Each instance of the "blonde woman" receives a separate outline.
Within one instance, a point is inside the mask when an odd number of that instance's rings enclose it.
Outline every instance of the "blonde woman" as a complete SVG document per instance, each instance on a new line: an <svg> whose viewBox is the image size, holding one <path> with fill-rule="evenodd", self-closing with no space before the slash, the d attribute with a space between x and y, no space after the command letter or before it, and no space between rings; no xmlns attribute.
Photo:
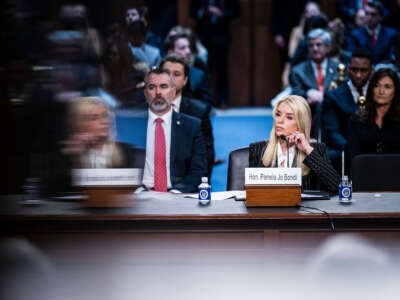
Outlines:
<svg viewBox="0 0 400 300"><path fill-rule="evenodd" d="M62 150L63 154L71 156L72 162L74 168L117 168L132 167L132 148L127 144L116 142L114 139L114 119L112 113L107 105L99 97L80 97L71 103L68 122L69 134L69 139L65 141L65 145Z"/></svg>
<svg viewBox="0 0 400 300"><path fill-rule="evenodd" d="M337 192L340 178L327 157L324 144L317 143L310 140L311 120L311 111L307 102L302 96L291 95L278 101L273 111L274 122L269 141L264 141L250 144L249 163L250 167L287 167L287 151L289 151L289 166L294 167L300 167L302 170L302 188L305 190L312 190L317 189L333 191ZM285 136L289 144L289 149L287 149L287 145L282 136Z"/></svg>

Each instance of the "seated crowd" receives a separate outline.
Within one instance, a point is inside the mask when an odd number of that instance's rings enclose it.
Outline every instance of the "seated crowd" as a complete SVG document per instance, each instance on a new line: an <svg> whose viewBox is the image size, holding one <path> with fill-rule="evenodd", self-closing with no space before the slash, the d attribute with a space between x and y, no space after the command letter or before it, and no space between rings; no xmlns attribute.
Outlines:
<svg viewBox="0 0 400 300"><path fill-rule="evenodd" d="M151 31L149 11L146 7L126 6L123 18L107 27L103 35L90 25L87 9L84 4L68 4L61 6L58 22L48 27L44 39L46 54L40 57L33 50L30 58L35 65L52 67L39 69L35 80L15 90L24 91L27 110L33 128L28 128L32 153L53 152L61 155L52 156L54 173L75 166L96 168L107 167L131 167L136 164L130 146L114 141L113 108L144 108L147 117L145 161L139 167L144 169L143 188L159 191L194 192L201 181L201 177L210 177L215 160L213 135L210 117L212 106L225 107L229 97L227 85L227 60L229 21L239 14L239 1L214 1L216 5L206 5L199 1L192 1L189 11L198 24L197 33L179 25L167 29L165 37ZM340 178L342 150L346 153L347 174L353 157L363 153L400 153L400 90L399 77L400 33L384 24L384 17L389 13L379 0L346 2L358 2L353 12L340 8L346 18L330 21L315 2L307 1L299 26L293 29L288 42L289 58L285 66L282 79L284 90L272 101L274 124L269 140L251 144L249 165L253 167L285 166L285 154L292 153L292 161L286 163L302 168L304 188L337 191ZM216 75L216 100L211 96L212 67ZM281 36L274 40L279 46L284 44ZM289 148L281 138L283 134L289 142ZM58 178L49 172L49 181Z"/></svg>

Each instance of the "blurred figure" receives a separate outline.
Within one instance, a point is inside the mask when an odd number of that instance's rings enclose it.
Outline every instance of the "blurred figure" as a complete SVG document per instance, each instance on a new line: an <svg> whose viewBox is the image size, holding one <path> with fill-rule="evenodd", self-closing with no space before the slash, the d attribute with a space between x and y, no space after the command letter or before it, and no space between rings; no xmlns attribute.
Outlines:
<svg viewBox="0 0 400 300"><path fill-rule="evenodd" d="M126 42L116 33L109 32L107 38L107 46L104 58L104 65L107 77L106 88L111 94L115 95L119 101L121 101L124 107L131 107L145 102L142 85L145 75L149 69L147 64L136 59L135 58Z"/></svg>
<svg viewBox="0 0 400 300"><path fill-rule="evenodd" d="M154 66L158 66L161 60L160 50L157 48L148 44L145 41L147 31L148 33L149 24L147 18L148 12L146 6L138 7L132 6L134 7L128 7L125 11L125 32L128 43L134 57L141 61L145 62L150 68Z"/></svg>
<svg viewBox="0 0 400 300"><path fill-rule="evenodd" d="M337 59L340 62L346 65L350 62L351 53L344 49L346 39L345 34L346 30L345 26L342 21L338 18L328 23L328 30L330 33L332 38L332 42L330 51L328 55L331 58Z"/></svg>
<svg viewBox="0 0 400 300"><path fill-rule="evenodd" d="M221 0L192 0L190 4L190 14L197 22L196 30L201 40L209 52L209 67L211 74L215 74L215 81L216 93L216 105L226 109L229 100L228 87L228 65L230 34L230 21L238 16L240 8L238 0L225 1Z"/></svg>
<svg viewBox="0 0 400 300"><path fill-rule="evenodd" d="M292 88L292 93L306 98L311 107L313 119L313 127L312 136L317 136L320 127L319 120L319 116L324 93L329 88L331 81L338 77L338 61L327 56L330 50L331 42L331 37L328 31L321 29L315 29L310 31L307 37L308 49L310 58L306 61L294 67L293 68L290 75L290 81Z"/></svg>
<svg viewBox="0 0 400 300"><path fill-rule="evenodd" d="M393 52L391 58L380 63L375 66L375 70L378 70L382 68L390 68L397 73L397 74L400 79L400 32L397 32L397 33L394 39Z"/></svg>
<svg viewBox="0 0 400 300"><path fill-rule="evenodd" d="M357 48L367 48L372 54L372 60L374 64L376 64L382 61L389 59L391 54L391 48L393 45L395 36L397 31L391 28L382 25L382 23L384 12L384 7L380 1L372 0L374 1L368 1L365 7L366 17L366 26L351 31L348 37L347 44L347 50L352 51Z"/></svg>
<svg viewBox="0 0 400 300"><path fill-rule="evenodd" d="M52 155L49 160L48 165L49 170L45 174L44 183L46 187L46 192L50 194L55 194L65 192L72 191L71 169L80 168L132 168L136 167L143 168L143 162L136 162L131 145L115 141L115 127L113 114L107 105L99 97L80 97L69 102L69 107L67 123L67 138L61 144L60 150Z"/></svg>
<svg viewBox="0 0 400 300"><path fill-rule="evenodd" d="M366 103L365 108L359 109L351 116L347 132L347 149L348 153L347 158L349 168L351 165L352 159L359 154L400 153L400 85L398 75L392 70L387 68L376 71L371 78L366 95Z"/></svg>
<svg viewBox="0 0 400 300"><path fill-rule="evenodd" d="M188 90L191 91L184 96L186 96L197 99L207 102L211 104L212 102L210 90L209 75L202 70L193 66L189 67L189 81ZM175 54L183 58L189 65L192 52L191 51L191 45L190 40L188 36L184 34L177 34L169 37L166 41L165 47L168 54Z"/></svg>

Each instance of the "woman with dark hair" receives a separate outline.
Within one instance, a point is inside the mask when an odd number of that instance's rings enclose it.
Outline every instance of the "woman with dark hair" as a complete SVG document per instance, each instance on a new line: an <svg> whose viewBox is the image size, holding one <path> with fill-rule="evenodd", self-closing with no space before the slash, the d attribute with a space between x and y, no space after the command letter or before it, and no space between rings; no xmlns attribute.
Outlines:
<svg viewBox="0 0 400 300"><path fill-rule="evenodd" d="M388 68L384 68L375 72L370 81L367 91L365 108L361 108L355 112L350 119L347 134L348 138L347 151L348 165L350 168L352 159L359 154L396 153L400 153L400 85L398 76L394 71Z"/></svg>

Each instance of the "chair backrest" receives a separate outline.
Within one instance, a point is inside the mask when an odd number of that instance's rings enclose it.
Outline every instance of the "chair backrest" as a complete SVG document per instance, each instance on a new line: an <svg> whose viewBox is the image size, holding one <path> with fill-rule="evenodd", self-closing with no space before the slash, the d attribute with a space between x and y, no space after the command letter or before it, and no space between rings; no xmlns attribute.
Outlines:
<svg viewBox="0 0 400 300"><path fill-rule="evenodd" d="M398 175L397 175L400 170L400 154L362 154L353 158L351 166L351 176L353 183L353 191L400 191L400 181Z"/></svg>
<svg viewBox="0 0 400 300"><path fill-rule="evenodd" d="M244 190L245 174L245 170L249 165L249 147L237 149L230 153L229 158L228 171L227 186L227 190Z"/></svg>

